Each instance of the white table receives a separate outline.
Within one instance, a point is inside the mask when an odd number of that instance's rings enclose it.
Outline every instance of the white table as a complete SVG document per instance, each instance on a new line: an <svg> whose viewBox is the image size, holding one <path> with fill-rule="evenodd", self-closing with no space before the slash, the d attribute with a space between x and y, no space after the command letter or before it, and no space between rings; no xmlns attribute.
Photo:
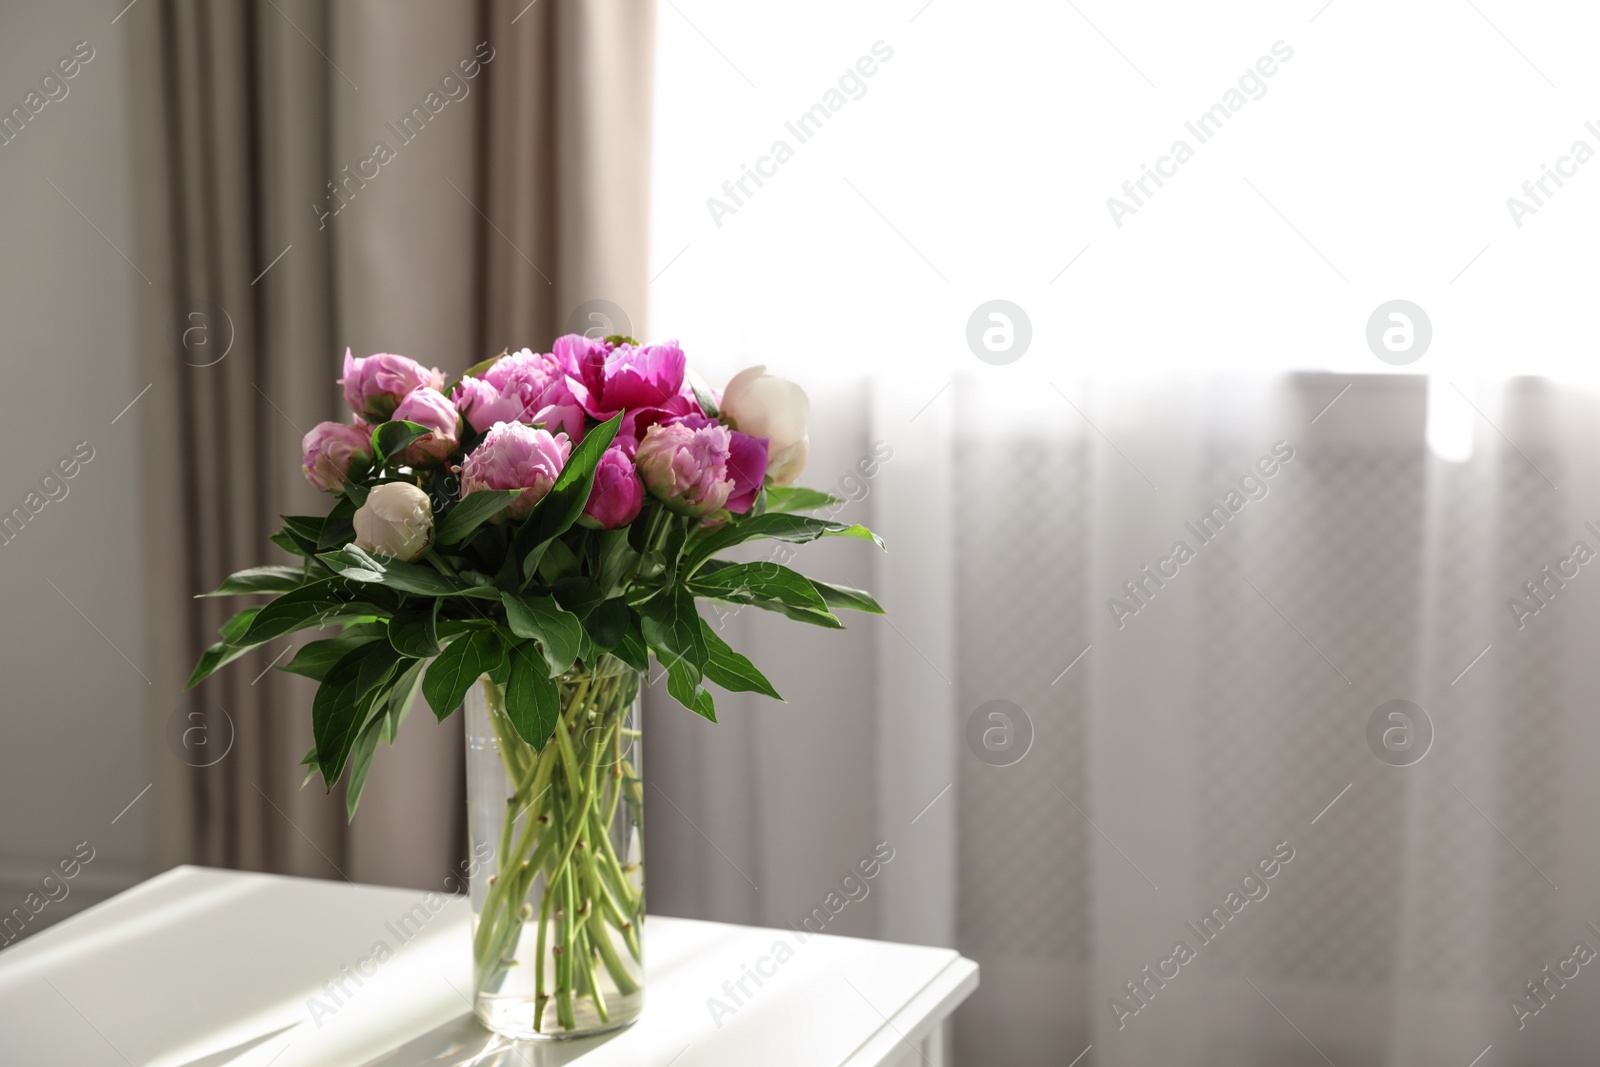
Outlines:
<svg viewBox="0 0 1600 1067"><path fill-rule="evenodd" d="M482 1030L470 1017L469 907L459 896L179 866L0 953L0 1063L122 1067L444 1067L578 1064L582 1067L827 1067L945 1067L940 1024L978 985L978 966L953 951L822 935L801 942L795 932L651 916L646 923L647 998L641 1020L621 1032L592 1039L511 1045ZM744 996L736 988L746 965L770 973L759 986L746 977ZM783 941L794 954L777 964L772 950Z"/></svg>

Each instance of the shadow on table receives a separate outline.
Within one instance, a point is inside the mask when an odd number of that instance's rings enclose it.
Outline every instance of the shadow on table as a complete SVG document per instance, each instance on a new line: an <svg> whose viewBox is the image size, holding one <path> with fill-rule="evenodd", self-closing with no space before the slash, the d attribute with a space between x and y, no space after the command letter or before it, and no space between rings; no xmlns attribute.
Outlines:
<svg viewBox="0 0 1600 1067"><path fill-rule="evenodd" d="M619 1035L621 1030L588 1038L576 1038L553 1041L517 1042L487 1031L470 1012L459 1017L364 1065L368 1067L557 1067L571 1063Z"/></svg>
<svg viewBox="0 0 1600 1067"><path fill-rule="evenodd" d="M238 1061L244 1054L289 1031L295 1029L296 1024L291 1024L249 1039L237 1045L186 1063L182 1067L225 1067Z"/></svg>

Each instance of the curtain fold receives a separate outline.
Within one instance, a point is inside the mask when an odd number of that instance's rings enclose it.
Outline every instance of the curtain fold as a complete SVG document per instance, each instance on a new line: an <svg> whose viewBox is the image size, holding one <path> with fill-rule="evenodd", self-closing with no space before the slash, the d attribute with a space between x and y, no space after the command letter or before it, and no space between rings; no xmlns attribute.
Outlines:
<svg viewBox="0 0 1600 1067"><path fill-rule="evenodd" d="M310 681L267 669L289 655L293 642L272 643L183 694L193 661L237 603L192 599L231 572L281 555L267 540L281 514L324 512L329 504L295 470L300 437L319 420L346 418L335 382L343 352L397 351L453 372L505 347L546 346L587 298L626 306L642 330L646 284L644 245L653 10L618 2L316 3L310 0L214 5L191 0L157 0L127 18L137 54L129 103L138 124L139 243L153 284L142 305L140 346L151 389L144 399L148 589L156 720L151 723L159 866L191 862L438 888L464 850L460 725L419 712L375 766L354 825L345 826L343 804L301 784L297 760L310 746Z"/></svg>
<svg viewBox="0 0 1600 1067"><path fill-rule="evenodd" d="M857 855L884 839L896 853L868 894L829 920L829 932L953 944L983 967L981 986L955 1016L955 1062L989 1067L1070 1061L1091 1044L1101 1065L1324 1063L1465 1063L1518 1030L1507 1004L1586 936L1600 834L1583 814L1600 801L1589 763L1600 729L1591 708L1600 670L1580 638L1600 622L1588 565L1569 561L1579 540L1600 553L1600 534L1589 528L1600 397L1543 381L1452 383L1411 376L1193 377L1153 382L1099 378L1023 387L999 374L959 379L912 420L940 384L874 380L861 391L817 392L812 440L825 443L802 480L825 489L878 436L894 455L839 516L885 532L890 553L866 562L833 544L806 545L803 570L879 591L888 619L848 619L853 634L792 635L786 621L741 611L723 634L770 671L788 706L734 702L713 728L661 702L652 707L650 778L681 810L653 809L653 908L784 926L822 902ZM1577 1062L1600 1039L1600 1021L1565 994L1538 1017L1534 1062ZM1420 763L1390 766L1368 742L1369 720L1395 698L1425 710L1434 740ZM1020 761L981 760L969 739L972 715L994 700L1020 710L982 726L1032 730ZM1427 446L1430 391L1469 417L1471 457L1447 462ZM1521 627L1507 601L1530 600L1526 582L1544 582L1545 605ZM1200 939L1190 925L1247 897L1219 934ZM1258 864L1278 850L1294 852L1264 880ZM1179 940L1194 958L1160 977ZM1163 564L1182 540L1193 556Z"/></svg>

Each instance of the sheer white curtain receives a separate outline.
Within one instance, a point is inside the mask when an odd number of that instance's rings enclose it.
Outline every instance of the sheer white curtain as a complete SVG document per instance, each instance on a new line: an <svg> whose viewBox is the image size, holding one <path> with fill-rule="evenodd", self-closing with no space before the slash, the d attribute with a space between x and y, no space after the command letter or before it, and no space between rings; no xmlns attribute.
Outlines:
<svg viewBox="0 0 1600 1067"><path fill-rule="evenodd" d="M729 639L767 669L790 704L729 700L717 727L657 702L650 709L652 905L662 911L778 925L803 918L878 841L895 851L865 900L845 905L828 931L952 944L983 965L982 986L955 1019L958 1064L1065 1063L1093 1042L1098 1063L1467 1063L1492 1042L1509 1062L1571 1063L1600 1036L1577 978L1519 1031L1508 1001L1585 940L1598 882L1593 701L1600 579L1571 558L1576 541L1600 551L1590 520L1600 408L1593 396L1535 380L1430 386L1470 415L1471 457L1446 463L1424 445L1430 383L1422 377L1323 375L1033 382L992 374L939 387L878 379L817 396L811 484L835 483L875 448L892 451L841 513L884 531L890 553L870 558L855 542L803 548L807 570L880 590L891 615L834 635L745 610L725 623ZM1032 722L1032 748L1010 767L983 763L965 743L967 717L990 700L1010 700ZM1434 731L1428 755L1409 767L1382 763L1368 743L1368 719L1395 698L1421 706ZM1547 606L1519 621L1506 603L1540 580ZM1193 959L1170 962L1181 940Z"/></svg>

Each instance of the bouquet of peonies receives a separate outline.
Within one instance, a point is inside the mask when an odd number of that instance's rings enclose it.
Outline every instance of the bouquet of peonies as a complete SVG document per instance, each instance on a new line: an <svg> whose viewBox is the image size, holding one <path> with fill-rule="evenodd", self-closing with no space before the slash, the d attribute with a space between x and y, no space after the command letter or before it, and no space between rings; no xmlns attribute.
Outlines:
<svg viewBox="0 0 1600 1067"><path fill-rule="evenodd" d="M308 642L281 668L319 681L311 712L315 745L303 762L331 788L347 773L346 806L352 819L378 740L392 741L419 690L442 722L474 692L481 701L506 784L500 832L492 835L497 873L473 899L479 915L474 941L480 1016L505 1033L546 1033L553 1000L558 1030L582 1031L581 1002L601 1025L617 1023L606 1002L638 993L643 890L636 838L643 800L636 769L638 729L629 712L653 652L674 699L715 722L708 684L779 698L768 679L699 617L697 599L761 607L819 626L841 628L834 610L883 611L869 594L807 577L774 562L731 562L718 554L758 537L799 543L833 535L878 540L867 529L803 514L839 503L828 494L791 485L807 459L809 402L800 387L751 368L737 375L721 395L697 382L676 342L641 346L630 338L567 335L547 353L509 352L477 364L447 387L442 373L396 354L344 359L343 391L355 421L320 424L303 438L307 480L336 499L326 516L288 516L272 540L301 562L241 570L208 595L274 594L231 617L193 671L190 687L256 646L299 630L337 626L337 634ZM536 974L528 997L532 1025L509 1023L494 1005L519 961ZM524 925L535 927L532 957L520 943Z"/></svg>

